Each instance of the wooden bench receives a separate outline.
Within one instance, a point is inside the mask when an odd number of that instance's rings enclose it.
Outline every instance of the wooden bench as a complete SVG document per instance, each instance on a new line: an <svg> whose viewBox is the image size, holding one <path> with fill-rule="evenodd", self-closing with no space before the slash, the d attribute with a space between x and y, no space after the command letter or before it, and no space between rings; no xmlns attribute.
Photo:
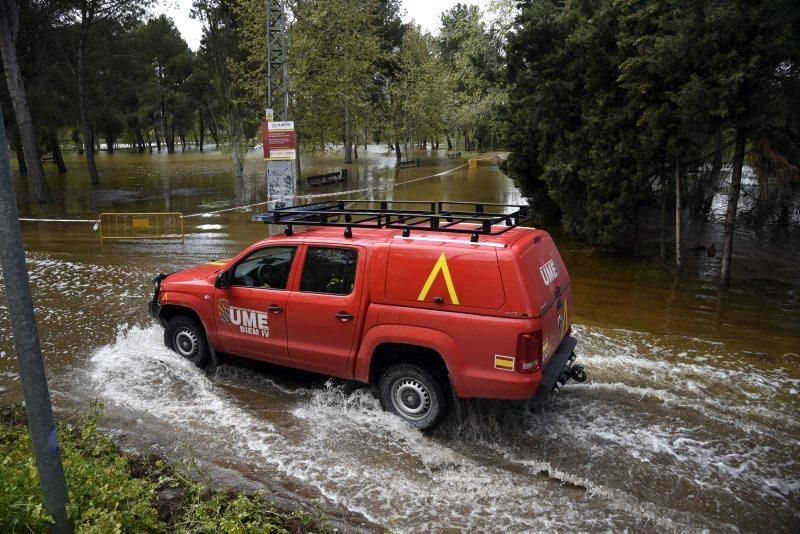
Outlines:
<svg viewBox="0 0 800 534"><path fill-rule="evenodd" d="M457 159L461 158L461 152L454 152L452 153L448 153L447 155L448 159Z"/></svg>
<svg viewBox="0 0 800 534"><path fill-rule="evenodd" d="M420 159L418 158L414 160L400 161L398 161L397 166L399 168L406 168L420 166Z"/></svg>
<svg viewBox="0 0 800 534"><path fill-rule="evenodd" d="M310 186L317 186L341 182L347 180L347 170L340 171L305 177Z"/></svg>

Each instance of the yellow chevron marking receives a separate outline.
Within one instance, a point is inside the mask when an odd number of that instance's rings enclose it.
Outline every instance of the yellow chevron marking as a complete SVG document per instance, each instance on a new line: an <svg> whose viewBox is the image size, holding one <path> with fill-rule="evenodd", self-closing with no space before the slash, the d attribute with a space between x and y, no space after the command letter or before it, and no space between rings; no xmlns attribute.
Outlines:
<svg viewBox="0 0 800 534"><path fill-rule="evenodd" d="M418 301L424 301L434 281L440 272L443 274L446 286L451 300L454 305L458 305L460 304L452 279L444 252L443 251L438 260L434 266L419 294Z"/></svg>

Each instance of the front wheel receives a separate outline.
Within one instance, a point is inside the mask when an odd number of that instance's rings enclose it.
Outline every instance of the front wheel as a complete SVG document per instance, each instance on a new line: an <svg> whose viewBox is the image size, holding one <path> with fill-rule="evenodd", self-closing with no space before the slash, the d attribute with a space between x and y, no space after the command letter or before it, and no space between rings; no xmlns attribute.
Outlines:
<svg viewBox="0 0 800 534"><path fill-rule="evenodd" d="M198 367L203 367L208 361L210 354L207 340L203 328L194 320L183 315L179 315L170 319L167 324L165 330L165 342L166 346L180 355L189 360Z"/></svg>
<svg viewBox="0 0 800 534"><path fill-rule="evenodd" d="M422 367L412 364L397 364L386 370L382 375L379 382L379 395L382 407L387 411L398 415L415 428L423 430L432 428L440 423L446 412L446 404L444 392L441 382L434 377L430 372Z"/></svg>

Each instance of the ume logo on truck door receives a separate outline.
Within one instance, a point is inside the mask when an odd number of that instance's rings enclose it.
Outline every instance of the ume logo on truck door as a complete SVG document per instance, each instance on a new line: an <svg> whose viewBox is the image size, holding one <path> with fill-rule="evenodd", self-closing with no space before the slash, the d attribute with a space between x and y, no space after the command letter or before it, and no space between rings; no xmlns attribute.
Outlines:
<svg viewBox="0 0 800 534"><path fill-rule="evenodd" d="M549 286L552 281L556 279L559 275L558 267L554 260L551 259L539 268L542 278L546 286Z"/></svg>
<svg viewBox="0 0 800 534"><path fill-rule="evenodd" d="M269 337L268 314L265 312L232 306L231 307L226 299L220 299L218 303L218 310L222 321L239 327L240 332L263 337Z"/></svg>

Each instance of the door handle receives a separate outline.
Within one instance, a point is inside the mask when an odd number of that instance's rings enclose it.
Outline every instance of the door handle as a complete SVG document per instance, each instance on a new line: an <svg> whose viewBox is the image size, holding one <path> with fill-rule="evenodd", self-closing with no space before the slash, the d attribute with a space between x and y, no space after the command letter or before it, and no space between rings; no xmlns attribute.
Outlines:
<svg viewBox="0 0 800 534"><path fill-rule="evenodd" d="M334 317L343 322L349 321L353 319L355 317L354 316L346 312L342 311L337 313L336 314L335 312Z"/></svg>
<svg viewBox="0 0 800 534"><path fill-rule="evenodd" d="M273 304L268 307L267 310L275 314L282 312L284 308L280 306Z"/></svg>

